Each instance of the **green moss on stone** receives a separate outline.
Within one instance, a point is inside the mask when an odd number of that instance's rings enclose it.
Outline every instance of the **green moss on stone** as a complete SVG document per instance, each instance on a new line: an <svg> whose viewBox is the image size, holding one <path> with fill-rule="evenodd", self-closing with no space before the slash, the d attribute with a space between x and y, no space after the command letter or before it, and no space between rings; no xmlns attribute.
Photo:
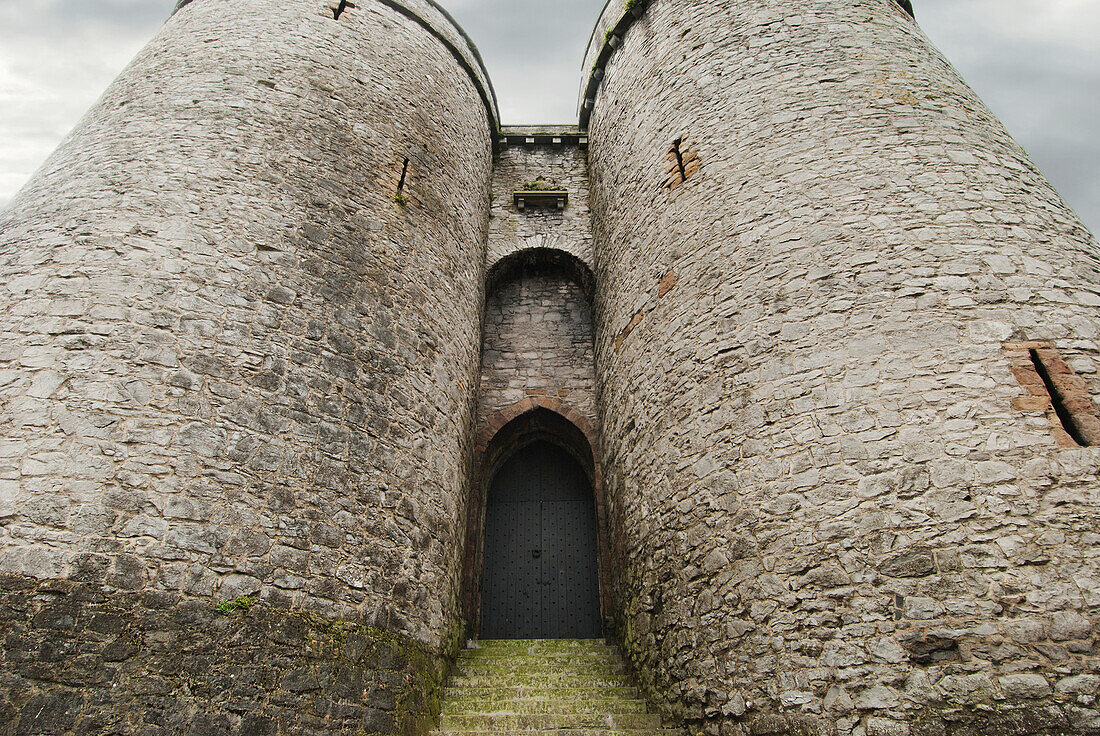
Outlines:
<svg viewBox="0 0 1100 736"><path fill-rule="evenodd" d="M237 611L249 611L256 603L256 599L250 596L241 596L235 599L222 601L215 606L215 610L218 614L225 615L231 615Z"/></svg>
<svg viewBox="0 0 1100 736"><path fill-rule="evenodd" d="M558 182L547 180L544 176L539 176L534 180L523 185L522 189L525 191L558 191L562 189Z"/></svg>

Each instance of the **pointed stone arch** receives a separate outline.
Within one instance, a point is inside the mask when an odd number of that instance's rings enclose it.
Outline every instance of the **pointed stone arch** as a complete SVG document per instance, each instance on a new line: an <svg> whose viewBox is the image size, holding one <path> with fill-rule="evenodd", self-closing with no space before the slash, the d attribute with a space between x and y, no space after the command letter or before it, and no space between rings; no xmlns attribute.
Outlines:
<svg viewBox="0 0 1100 736"><path fill-rule="evenodd" d="M489 488L495 473L506 460L528 445L541 440L549 441L567 451L581 466L589 477L594 497L598 536L597 541L601 614L606 632L613 619L611 581L611 561L606 506L597 432L589 420L581 413L562 401L548 397L532 397L500 410L490 417L478 434L469 503L464 571L464 605L470 636L477 636L481 607L481 575L483 563L484 527Z"/></svg>

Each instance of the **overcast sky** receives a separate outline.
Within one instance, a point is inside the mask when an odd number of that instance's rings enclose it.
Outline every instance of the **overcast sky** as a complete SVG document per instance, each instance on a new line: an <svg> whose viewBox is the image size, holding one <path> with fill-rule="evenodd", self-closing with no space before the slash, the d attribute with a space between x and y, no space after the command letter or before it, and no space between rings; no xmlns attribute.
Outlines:
<svg viewBox="0 0 1100 736"><path fill-rule="evenodd" d="M1100 227L1100 0L914 0L918 18L925 31L956 65L1095 233ZM124 65L148 39L169 14L174 0L0 0L0 206L5 204ZM482 51L497 91L505 124L573 122L582 53L604 0L443 0Z"/></svg>

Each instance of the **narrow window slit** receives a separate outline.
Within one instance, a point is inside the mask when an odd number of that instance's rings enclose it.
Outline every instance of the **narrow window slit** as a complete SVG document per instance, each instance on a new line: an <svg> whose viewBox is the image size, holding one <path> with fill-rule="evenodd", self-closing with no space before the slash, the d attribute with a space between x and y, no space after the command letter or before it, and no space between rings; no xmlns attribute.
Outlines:
<svg viewBox="0 0 1100 736"><path fill-rule="evenodd" d="M696 152L692 150L692 142L687 136L680 136L671 143L664 159L664 187L669 190L675 189L698 173L700 166L699 157Z"/></svg>
<svg viewBox="0 0 1100 736"><path fill-rule="evenodd" d="M1050 397L1055 412L1063 428L1078 446L1088 447L1092 444L1085 436L1069 408L1065 403L1065 398L1054 381L1048 367L1040 355L1038 349L1030 349L1029 354L1032 362Z"/></svg>
<svg viewBox="0 0 1100 736"><path fill-rule="evenodd" d="M675 155L679 171L682 178L686 180L687 176L683 154L681 147L683 142L683 138L677 138L673 143L673 151Z"/></svg>
<svg viewBox="0 0 1100 736"><path fill-rule="evenodd" d="M339 5L335 8L332 9L333 15L335 20L339 20L344 11L350 8L356 7L348 0L340 0Z"/></svg>
<svg viewBox="0 0 1100 736"><path fill-rule="evenodd" d="M403 167L401 175L398 184L397 190L398 194L401 194L405 185L410 161L408 158L404 158Z"/></svg>
<svg viewBox="0 0 1100 736"><path fill-rule="evenodd" d="M912 4L911 0L895 0L896 2L910 17L915 18L914 8Z"/></svg>

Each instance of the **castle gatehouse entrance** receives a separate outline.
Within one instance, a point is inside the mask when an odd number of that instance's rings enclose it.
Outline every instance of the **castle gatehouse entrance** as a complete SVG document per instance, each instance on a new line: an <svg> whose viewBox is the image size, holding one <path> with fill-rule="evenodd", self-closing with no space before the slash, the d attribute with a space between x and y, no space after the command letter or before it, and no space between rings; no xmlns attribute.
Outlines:
<svg viewBox="0 0 1100 736"><path fill-rule="evenodd" d="M541 439L519 450L499 468L490 486L485 519L480 637L484 639L569 638L593 638L601 636L596 516L592 485L579 463L565 449Z"/></svg>

